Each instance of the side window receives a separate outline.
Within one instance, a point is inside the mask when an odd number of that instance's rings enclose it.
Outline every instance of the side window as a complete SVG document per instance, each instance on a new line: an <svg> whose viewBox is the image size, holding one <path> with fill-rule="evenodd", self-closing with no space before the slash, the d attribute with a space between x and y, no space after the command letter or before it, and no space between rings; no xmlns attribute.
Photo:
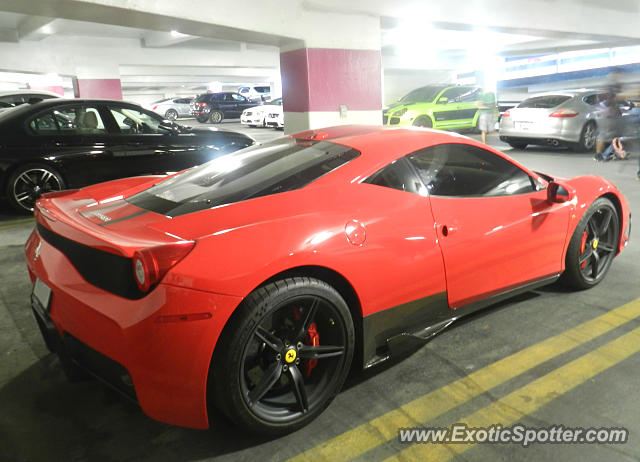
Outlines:
<svg viewBox="0 0 640 462"><path fill-rule="evenodd" d="M153 117L149 114L127 107L120 107L110 106L109 110L123 134L162 134L167 133L159 128L161 121L161 119Z"/></svg>
<svg viewBox="0 0 640 462"><path fill-rule="evenodd" d="M465 87L463 93L458 96L457 101L460 102L473 102L479 100L481 96L481 89L477 87Z"/></svg>
<svg viewBox="0 0 640 462"><path fill-rule="evenodd" d="M53 113L45 113L38 116L30 121L29 126L31 130L35 133L39 135L57 135L59 132L58 125L54 116Z"/></svg>
<svg viewBox="0 0 640 462"><path fill-rule="evenodd" d="M445 91L438 99L439 100L444 97L448 98L447 99L447 103L457 102L456 99L457 98L466 92L467 88L465 87L452 87Z"/></svg>
<svg viewBox="0 0 640 462"><path fill-rule="evenodd" d="M30 128L37 134L76 135L95 134L105 134L106 132L104 125L97 108L84 106L66 106L68 107L59 108L50 113L42 114L33 119L29 124Z"/></svg>
<svg viewBox="0 0 640 462"><path fill-rule="evenodd" d="M105 134L106 130L97 108L84 106L68 106L52 111L60 128L60 134L65 135L103 134Z"/></svg>
<svg viewBox="0 0 640 462"><path fill-rule="evenodd" d="M410 162L416 169L431 195L438 196L500 196L530 193L536 190L532 178L525 172L507 160L499 156L478 147L462 144L451 143L430 147L407 156Z"/></svg>
<svg viewBox="0 0 640 462"><path fill-rule="evenodd" d="M398 159L387 166L380 170L364 181L364 183L415 193L420 193L423 187L420 181L402 159Z"/></svg>
<svg viewBox="0 0 640 462"><path fill-rule="evenodd" d="M232 98L236 101L242 102L246 102L247 101L245 97L241 95L237 94L231 94Z"/></svg>
<svg viewBox="0 0 640 462"><path fill-rule="evenodd" d="M249 88L247 87L242 87L237 91L240 93L245 93L249 91Z"/></svg>

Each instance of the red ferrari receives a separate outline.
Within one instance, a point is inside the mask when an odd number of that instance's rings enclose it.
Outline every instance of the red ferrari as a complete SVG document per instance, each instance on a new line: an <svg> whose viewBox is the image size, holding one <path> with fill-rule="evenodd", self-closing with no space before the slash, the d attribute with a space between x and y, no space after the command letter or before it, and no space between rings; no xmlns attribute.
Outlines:
<svg viewBox="0 0 640 462"><path fill-rule="evenodd" d="M135 400L149 417L172 424L197 428L209 427L208 405L216 406L236 423L254 431L277 435L306 425L325 408L340 389L351 366L367 368L388 358L393 351L424 342L459 318L503 298L562 278L577 290L598 284L630 237L630 212L625 198L613 184L595 175L562 180L531 171L498 151L465 137L432 130L344 126L304 132L233 153L172 176L130 178L44 196L35 206L36 227L25 246L26 259L33 284L32 306L48 348L57 353L68 376L86 371Z"/></svg>

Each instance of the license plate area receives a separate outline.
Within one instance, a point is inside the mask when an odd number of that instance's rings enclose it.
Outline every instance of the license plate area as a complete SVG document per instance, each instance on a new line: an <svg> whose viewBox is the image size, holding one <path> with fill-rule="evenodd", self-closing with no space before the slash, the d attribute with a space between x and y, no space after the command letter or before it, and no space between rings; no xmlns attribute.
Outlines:
<svg viewBox="0 0 640 462"><path fill-rule="evenodd" d="M52 292L50 287L45 284L44 282L37 278L36 279L32 291L32 297L40 304L43 309L47 312L49 311Z"/></svg>

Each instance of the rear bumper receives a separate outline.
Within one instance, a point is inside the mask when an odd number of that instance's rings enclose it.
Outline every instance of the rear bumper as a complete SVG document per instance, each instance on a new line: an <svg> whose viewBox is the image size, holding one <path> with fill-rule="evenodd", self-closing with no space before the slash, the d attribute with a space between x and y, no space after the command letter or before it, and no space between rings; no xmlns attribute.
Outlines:
<svg viewBox="0 0 640 462"><path fill-rule="evenodd" d="M208 428L207 399L207 379L214 348L224 325L241 298L162 284L140 300L131 300L109 293L86 282L62 253L45 241L34 231L25 245L27 263L31 279L38 278L53 290L48 310L32 300L32 307L47 346L65 359L71 359L119 391L138 402L143 411L152 418L170 424L196 428ZM211 316L194 320L186 315L207 313Z"/></svg>
<svg viewBox="0 0 640 462"><path fill-rule="evenodd" d="M525 141L531 144L548 144L548 140L556 140L562 143L575 143L579 142L583 125L583 122L575 121L566 122L559 119L553 123L536 125L532 124L526 129L522 129L516 128L514 123L503 118L500 123L499 132L500 139L503 141Z"/></svg>

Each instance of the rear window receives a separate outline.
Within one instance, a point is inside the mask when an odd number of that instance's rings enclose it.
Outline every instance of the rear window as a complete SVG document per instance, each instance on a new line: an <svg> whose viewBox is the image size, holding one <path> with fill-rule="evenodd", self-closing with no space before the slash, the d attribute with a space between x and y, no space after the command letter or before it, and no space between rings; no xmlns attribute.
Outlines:
<svg viewBox="0 0 640 462"><path fill-rule="evenodd" d="M162 182L128 199L130 203L142 208L173 217L205 209L268 195L299 189L357 157L361 154L354 149L324 141L320 142L299 141L291 138L282 138L262 145L254 146L215 159Z"/></svg>
<svg viewBox="0 0 640 462"><path fill-rule="evenodd" d="M265 93L270 92L270 87L266 86L258 86L254 89L259 93Z"/></svg>
<svg viewBox="0 0 640 462"><path fill-rule="evenodd" d="M548 95L542 96L534 97L527 99L520 103L517 107L520 108L537 108L548 109L553 108L571 99L571 96L563 95Z"/></svg>

